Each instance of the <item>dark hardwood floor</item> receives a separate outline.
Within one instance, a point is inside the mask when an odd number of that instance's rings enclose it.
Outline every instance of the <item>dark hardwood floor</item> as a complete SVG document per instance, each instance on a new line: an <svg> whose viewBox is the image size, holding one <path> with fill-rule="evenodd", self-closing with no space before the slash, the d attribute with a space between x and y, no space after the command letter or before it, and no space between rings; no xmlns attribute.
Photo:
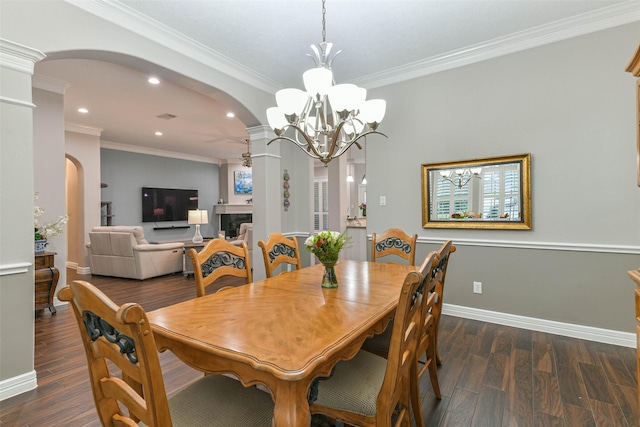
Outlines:
<svg viewBox="0 0 640 427"><path fill-rule="evenodd" d="M440 348L444 361L438 372L442 391L442 400L435 400L427 374L423 376L421 385L424 416L426 426L488 426L492 427L555 426L638 426L636 355L635 349L608 345L443 315L440 337ZM99 426L88 378L86 361L73 315L67 307L58 307L58 314L53 316L47 311L37 316L35 324L35 367L38 379L37 389L0 402L0 426ZM81 279L95 284L117 303L138 302L148 311L196 296L193 277L186 278L179 274L141 281L93 276L79 276L69 269L68 280ZM202 374L181 363L170 351L160 354L167 391L169 395ZM235 278L220 282L220 286L239 283Z"/></svg>

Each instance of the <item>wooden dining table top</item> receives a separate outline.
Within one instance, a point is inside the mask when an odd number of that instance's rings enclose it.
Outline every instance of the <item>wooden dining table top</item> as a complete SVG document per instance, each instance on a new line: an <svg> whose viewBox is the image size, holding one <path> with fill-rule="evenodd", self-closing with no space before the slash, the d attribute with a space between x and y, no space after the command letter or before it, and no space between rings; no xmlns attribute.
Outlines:
<svg viewBox="0 0 640 427"><path fill-rule="evenodd" d="M404 277L416 267L406 265L346 260L341 260L335 267L339 286L330 290L321 287L324 266L320 264L161 308L148 313L159 351L170 350L188 365L207 373L232 373L246 385L261 384L270 390L275 401L274 426L307 426L310 420L307 399L308 387L317 376L328 376L336 362L353 358L366 338L382 331L393 316Z"/></svg>

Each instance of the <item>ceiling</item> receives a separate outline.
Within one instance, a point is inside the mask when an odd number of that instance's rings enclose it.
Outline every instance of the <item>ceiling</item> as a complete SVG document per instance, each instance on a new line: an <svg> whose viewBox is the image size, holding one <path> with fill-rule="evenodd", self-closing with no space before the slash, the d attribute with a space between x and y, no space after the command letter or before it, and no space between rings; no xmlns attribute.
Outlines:
<svg viewBox="0 0 640 427"><path fill-rule="evenodd" d="M497 0L329 0L326 5L326 42L334 42L334 49L343 51L334 62L333 69L337 83L353 82L369 89L492 57L640 19L640 2L633 0ZM162 80L160 85L149 85L145 79L155 72L152 65L132 68L110 62L109 58L79 59L57 59L53 58L36 64L36 78L51 78L69 83L65 93L65 119L67 124L100 129L104 146L123 147L142 152L172 153L190 158L240 160L243 152L247 151L245 124L238 119L225 117L230 108L196 83L180 79ZM318 0L122 0L94 2L71 2L76 6L126 26L130 30L205 50L220 68L260 89L273 93L284 86L302 88L302 73L315 65L308 55L311 44L322 42L322 2ZM88 108L89 114L79 114L76 109L81 106ZM169 120L156 117L166 113L177 116ZM153 135L158 129L164 133L161 137Z"/></svg>

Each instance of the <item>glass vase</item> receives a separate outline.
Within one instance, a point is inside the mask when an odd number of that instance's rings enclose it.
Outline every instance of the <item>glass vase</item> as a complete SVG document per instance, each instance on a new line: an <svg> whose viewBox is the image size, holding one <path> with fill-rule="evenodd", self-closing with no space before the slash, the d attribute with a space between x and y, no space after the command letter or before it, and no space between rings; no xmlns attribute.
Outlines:
<svg viewBox="0 0 640 427"><path fill-rule="evenodd" d="M338 285L337 277L335 271L335 262L322 262L324 269L324 274L322 280L322 288L336 288Z"/></svg>

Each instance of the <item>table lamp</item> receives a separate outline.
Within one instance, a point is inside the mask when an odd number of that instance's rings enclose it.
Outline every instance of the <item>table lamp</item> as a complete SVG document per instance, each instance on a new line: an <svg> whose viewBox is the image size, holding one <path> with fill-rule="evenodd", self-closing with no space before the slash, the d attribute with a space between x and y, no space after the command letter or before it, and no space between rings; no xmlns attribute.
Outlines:
<svg viewBox="0 0 640 427"><path fill-rule="evenodd" d="M208 212L205 210L201 210L188 210L188 224L195 224L196 228L195 234L192 240L193 243L203 243L203 238L200 232L200 224L204 224L208 223Z"/></svg>

